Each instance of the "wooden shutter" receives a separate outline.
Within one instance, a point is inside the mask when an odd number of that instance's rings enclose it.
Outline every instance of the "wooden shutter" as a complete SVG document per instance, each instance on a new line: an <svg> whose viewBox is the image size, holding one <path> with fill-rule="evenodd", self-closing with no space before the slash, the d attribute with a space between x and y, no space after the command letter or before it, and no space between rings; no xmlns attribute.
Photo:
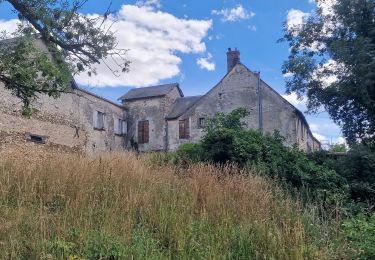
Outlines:
<svg viewBox="0 0 375 260"><path fill-rule="evenodd" d="M149 121L139 121L138 124L138 143L142 144L144 143L148 143L149 141Z"/></svg>
<svg viewBox="0 0 375 260"><path fill-rule="evenodd" d="M140 121L138 123L138 143L141 143L139 144L143 143L143 123L144 122Z"/></svg>
<svg viewBox="0 0 375 260"><path fill-rule="evenodd" d="M189 123L189 119L182 119L184 120L179 120L179 138L182 139L188 139L190 135Z"/></svg>
<svg viewBox="0 0 375 260"><path fill-rule="evenodd" d="M144 143L148 143L149 141L149 121L144 121Z"/></svg>

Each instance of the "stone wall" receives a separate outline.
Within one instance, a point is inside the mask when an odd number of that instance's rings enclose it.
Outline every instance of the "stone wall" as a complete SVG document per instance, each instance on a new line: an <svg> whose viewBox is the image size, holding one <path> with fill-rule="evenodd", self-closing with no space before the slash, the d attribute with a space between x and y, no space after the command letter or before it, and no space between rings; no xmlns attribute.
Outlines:
<svg viewBox="0 0 375 260"><path fill-rule="evenodd" d="M47 154L64 152L89 153L124 149L124 137L115 135L114 128L114 121L120 118L124 118L123 108L83 90L74 90L70 93L62 94L60 98L56 99L43 95L33 102L33 106L38 110L29 118L22 116L22 104L19 99L14 96L0 83L0 156L13 155L19 153L25 154L25 156L35 156L38 154ZM95 111L100 111L106 114L106 129L102 131L94 130L94 117ZM44 142L40 142L38 138L42 138Z"/></svg>
<svg viewBox="0 0 375 260"><path fill-rule="evenodd" d="M308 150L308 146L314 147L312 135L306 122L301 119L295 108L264 82L259 79L258 74L251 72L243 64L238 64L212 89L204 96L191 108L177 119L168 121L168 149L175 150L181 144L188 141L199 141L203 135L202 130L199 126L199 118L205 118L212 117L218 112L222 112L226 114L239 107L247 108L250 113L244 120L248 128L255 129L261 129L265 133L272 133L277 129L285 139L285 144L289 146L296 144L303 150ZM178 130L178 120L189 118L190 124L190 140L179 139ZM260 83L262 120L259 120L259 108L258 83ZM305 134L303 139L301 130L297 128L296 121L301 122Z"/></svg>
<svg viewBox="0 0 375 260"><path fill-rule="evenodd" d="M162 151L166 150L167 135L166 134L166 122L165 118L169 111L173 102L179 97L182 97L176 86L165 96L126 101L124 105L127 111L128 132L127 135L127 147L131 149L131 140L137 143L139 151ZM144 144L138 144L138 121L149 120L149 142Z"/></svg>

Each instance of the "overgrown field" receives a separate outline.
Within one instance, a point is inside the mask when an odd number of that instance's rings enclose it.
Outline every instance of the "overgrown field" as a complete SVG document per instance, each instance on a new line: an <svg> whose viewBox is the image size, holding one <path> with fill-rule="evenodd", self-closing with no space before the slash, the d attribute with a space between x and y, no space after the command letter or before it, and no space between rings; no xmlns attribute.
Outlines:
<svg viewBox="0 0 375 260"><path fill-rule="evenodd" d="M301 206L299 202L288 197L274 182L258 175L244 172L229 164L220 168L207 164L196 164L189 166L161 166L151 160L149 156L137 156L131 153L93 157L73 157L54 158L38 164L15 162L0 162L0 259L199 259L324 259L347 258L351 250L338 230L339 222L330 218L323 219L317 207Z"/></svg>

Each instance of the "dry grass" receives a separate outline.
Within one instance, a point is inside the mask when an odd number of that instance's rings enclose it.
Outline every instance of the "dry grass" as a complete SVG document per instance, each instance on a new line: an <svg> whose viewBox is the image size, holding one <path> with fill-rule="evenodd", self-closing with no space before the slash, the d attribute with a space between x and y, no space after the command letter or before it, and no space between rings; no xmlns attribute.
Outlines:
<svg viewBox="0 0 375 260"><path fill-rule="evenodd" d="M72 156L51 159L39 165L34 165L17 161L0 163L0 259L101 259L129 259L162 259L167 258L190 259L327 259L337 256L327 241L320 237L311 237L306 231L306 213L297 203L290 199L270 181L255 175L248 175L232 166L227 166L221 169L213 166L200 164L181 169L171 166L157 166L144 156L138 158L132 153L80 158ZM315 226L318 235L320 227Z"/></svg>

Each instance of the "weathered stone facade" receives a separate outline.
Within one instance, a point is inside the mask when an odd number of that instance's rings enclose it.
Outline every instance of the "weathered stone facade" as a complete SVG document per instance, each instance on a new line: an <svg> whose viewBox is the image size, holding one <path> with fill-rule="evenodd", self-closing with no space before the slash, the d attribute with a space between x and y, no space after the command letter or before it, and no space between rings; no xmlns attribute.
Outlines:
<svg viewBox="0 0 375 260"><path fill-rule="evenodd" d="M46 96L40 96L32 105L38 110L29 118L22 115L22 106L20 100L14 96L0 83L0 157L10 154L16 154L21 153L31 157L40 154L45 154L65 152L73 152L86 153L121 150L124 150L124 136L115 134L115 122L119 119L124 119L124 111L122 107L113 103L96 96L86 91L78 89L72 89L71 93L62 94L60 98L56 99ZM105 122L104 129L100 129L96 130L94 123L97 110L105 114Z"/></svg>
<svg viewBox="0 0 375 260"><path fill-rule="evenodd" d="M205 119L213 116L218 112L228 113L239 107L244 107L251 113L244 121L249 129L258 129L265 133L273 133L276 129L285 139L285 145L290 146L297 145L301 150L311 151L320 149L320 143L312 134L308 124L302 113L269 86L260 78L260 74L250 71L247 67L240 63L240 52L236 50L229 50L227 54L228 66L228 72L221 81L203 96L195 97L184 97L179 88L178 84L168 84L174 88L169 89L164 86L156 86L148 89L153 92L151 95L143 90L135 90L125 95L121 98L128 112L127 117L131 131L128 132L127 145L131 146L129 140L136 141L138 139L137 122L147 120L150 126L149 141L145 144L139 145L139 151L161 150L168 151L177 149L181 143L201 140L203 133L199 123ZM189 127L189 137L180 135L180 125L182 120L187 120Z"/></svg>
<svg viewBox="0 0 375 260"><path fill-rule="evenodd" d="M271 133L277 129L285 139L285 144L289 146L297 144L301 150L310 151L320 149L320 143L313 136L303 114L276 92L261 79L259 74L251 71L240 62L239 50L229 50L227 54L228 64L228 72L221 81L203 96L189 97L184 96L178 84L170 84L132 90L121 97L122 106L97 96L74 85L70 93L62 94L60 98L55 99L42 95L32 104L38 111L28 118L21 115L21 102L0 84L0 157L7 154L22 153L29 157L39 153L53 153L70 152L89 153L109 151L118 151L135 148L142 152L149 151L172 151L177 149L180 144L200 140L203 134L200 124L207 118L214 116L218 112L230 113L233 109L240 107L248 108L250 115L244 120L248 128L257 129L265 133Z"/></svg>

